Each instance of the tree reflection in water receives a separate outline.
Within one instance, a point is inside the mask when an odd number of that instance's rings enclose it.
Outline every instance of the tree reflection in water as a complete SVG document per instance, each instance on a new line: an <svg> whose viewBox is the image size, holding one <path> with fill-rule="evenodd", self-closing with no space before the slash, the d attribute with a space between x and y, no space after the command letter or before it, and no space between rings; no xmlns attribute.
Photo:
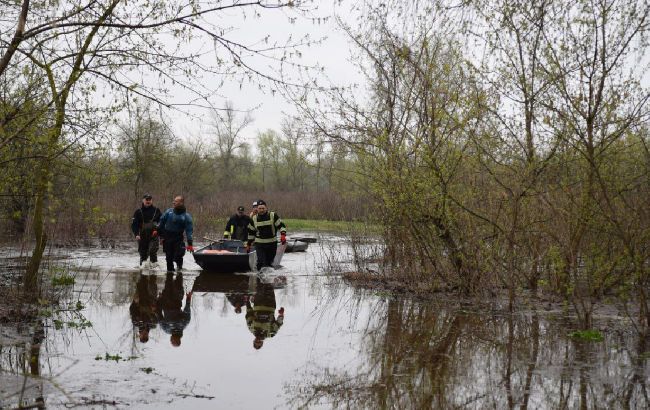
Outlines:
<svg viewBox="0 0 650 410"><path fill-rule="evenodd" d="M404 300L391 300L384 304L379 301L359 343L358 368L339 368L335 365L319 370L307 368L296 383L285 386L290 407L328 406L334 408L535 408L614 408L635 409L648 408L650 404L646 383L650 372L648 368L647 338L626 332L612 332L600 343L576 341L569 338L566 325L557 320L541 318L537 313L506 315L474 313Z"/></svg>
<svg viewBox="0 0 650 410"><path fill-rule="evenodd" d="M0 379L4 380L0 389L0 408L32 408L45 409L45 405L43 393L44 380L41 376L41 363L40 356L42 344L45 338L45 329L42 321L37 321L32 325L26 326L19 323L17 332L24 335L23 331L28 331L32 334L28 341L10 346L0 346Z"/></svg>

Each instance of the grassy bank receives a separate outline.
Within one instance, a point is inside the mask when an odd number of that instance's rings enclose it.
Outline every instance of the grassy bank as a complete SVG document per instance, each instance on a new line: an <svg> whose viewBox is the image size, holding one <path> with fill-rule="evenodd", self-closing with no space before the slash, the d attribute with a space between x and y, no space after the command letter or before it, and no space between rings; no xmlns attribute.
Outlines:
<svg viewBox="0 0 650 410"><path fill-rule="evenodd" d="M296 231L336 232L362 231L366 232L369 230L375 233L379 233L379 227L374 226L369 229L366 223L355 221L338 221L326 220L304 219L283 219L289 232Z"/></svg>
<svg viewBox="0 0 650 410"><path fill-rule="evenodd" d="M295 232L302 232L307 231L312 232L335 233L360 232L376 234L380 233L379 226L374 226L368 227L367 223L355 221L339 221L311 219L290 219L282 218L287 228L288 236ZM220 237L223 233L227 220L226 218L211 218L207 221L197 218L194 225L195 232L205 232L206 236L215 237Z"/></svg>

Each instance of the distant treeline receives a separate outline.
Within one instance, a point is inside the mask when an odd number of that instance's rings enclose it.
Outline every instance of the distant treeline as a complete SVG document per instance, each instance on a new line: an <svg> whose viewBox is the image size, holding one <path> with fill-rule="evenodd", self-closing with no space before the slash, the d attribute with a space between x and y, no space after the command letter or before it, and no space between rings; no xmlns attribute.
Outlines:
<svg viewBox="0 0 650 410"><path fill-rule="evenodd" d="M219 231L224 227L215 225L234 213L238 204L250 209L254 200L263 199L284 218L342 220L359 220L366 216L366 204L354 192L354 185L345 174L353 164L343 151L337 151L313 140L286 123L282 133L270 130L258 134L254 148L240 141L241 135L221 133L216 126L213 134L189 141L177 138L162 120L154 118L149 107L137 107L129 123L114 123L110 133L94 130L94 139L81 144L67 140L58 157L54 180L48 192L49 202L46 224L51 237L69 243L90 237L117 238L128 233L128 224L134 210L140 206L142 194L147 193L154 195L154 204L163 209L170 207L172 197L181 194L185 196L188 209L197 219L197 229L204 231ZM6 235L15 239L28 232L40 161L38 140L34 137L35 143L26 148L19 139L4 152L7 156L20 149L30 149L30 155L23 155L19 160L14 157L2 178L3 195L0 199L1 227ZM238 120L233 110L230 121Z"/></svg>

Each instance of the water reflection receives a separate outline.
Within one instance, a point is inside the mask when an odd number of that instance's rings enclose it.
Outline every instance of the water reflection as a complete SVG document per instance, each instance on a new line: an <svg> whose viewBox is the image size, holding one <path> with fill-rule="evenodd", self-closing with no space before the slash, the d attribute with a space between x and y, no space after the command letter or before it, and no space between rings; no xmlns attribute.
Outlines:
<svg viewBox="0 0 650 410"><path fill-rule="evenodd" d="M224 293L235 314L241 314L244 306L246 312L244 316L248 329L254 336L253 347L258 350L263 346L266 339L275 336L282 325L284 320L284 307L280 307L276 316L276 303L275 288L286 286L286 278L282 276L277 276L270 278L256 276L236 275L216 275L202 272L195 280L192 288L193 292Z"/></svg>
<svg viewBox="0 0 650 410"><path fill-rule="evenodd" d="M149 339L149 333L151 329L156 327L159 318L158 314L157 303L158 289L155 275L149 275L139 274L138 280L136 286L136 291L129 309L131 320L138 332L139 342L146 343Z"/></svg>
<svg viewBox="0 0 650 410"><path fill-rule="evenodd" d="M254 336L253 347L258 350L263 346L265 339L275 336L282 325L284 320L284 307L279 308L277 316L275 314L276 305L275 292L273 285L268 283L264 283L259 279L255 280L256 289L254 295L246 301L246 322L250 331Z"/></svg>
<svg viewBox="0 0 650 410"><path fill-rule="evenodd" d="M2 381L0 385L0 408L36 408L45 409L44 388L44 380L41 376L41 355L42 345L45 339L45 329L42 321L38 320L27 324L18 324L12 331L14 337L24 340L14 345L0 345L0 374ZM6 337L10 326L4 325L0 329L0 338Z"/></svg>
<svg viewBox="0 0 650 410"><path fill-rule="evenodd" d="M567 337L568 329L561 321L543 319L536 313L514 316L495 315L477 312L468 313L459 308L401 300L390 300L376 309L377 313L364 330L363 344L358 345L359 359L352 368L332 366L321 368L306 367L299 382L285 386L291 407L372 408L560 408L610 408L640 409L650 407L647 390L648 374L647 338L628 333L614 333L601 343L575 341Z"/></svg>
<svg viewBox="0 0 650 410"><path fill-rule="evenodd" d="M158 317L162 329L165 333L170 334L170 342L172 346L177 347L181 345L181 340L183 336L183 332L191 320L191 302L192 292L184 294L183 277L182 272L177 273L175 277L173 272L167 272L163 289L157 300ZM183 308L183 297L185 297L185 303Z"/></svg>
<svg viewBox="0 0 650 410"><path fill-rule="evenodd" d="M511 315L461 305L454 300L431 303L354 289L334 278L312 274L320 272L311 258L318 247L310 248L310 252L284 255L283 269L266 276L198 274L198 269L176 274L142 275L131 267L137 265L137 255L108 252L93 260L96 269L79 272L62 302L42 323L0 324L0 407L96 408L105 407L214 409L218 408L537 408L571 409L583 408L648 409L649 343L618 317L596 321L606 339L599 343L577 342L566 336L572 329L559 310L556 317L543 310ZM76 310L77 301L82 302L83 310ZM284 321L284 307L290 320ZM182 340L182 349L173 345Z"/></svg>

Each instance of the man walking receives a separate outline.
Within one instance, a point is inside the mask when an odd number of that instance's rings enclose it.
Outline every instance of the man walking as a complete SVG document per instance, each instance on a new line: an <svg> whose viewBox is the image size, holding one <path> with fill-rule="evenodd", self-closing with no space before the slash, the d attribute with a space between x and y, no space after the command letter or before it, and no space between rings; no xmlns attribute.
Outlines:
<svg viewBox="0 0 650 410"><path fill-rule="evenodd" d="M248 236L247 230L252 218L245 214L245 210L244 206L239 206L237 209L237 213L231 216L226 225L224 233L224 238L228 239L228 238L236 240L246 241Z"/></svg>
<svg viewBox="0 0 650 410"><path fill-rule="evenodd" d="M252 217L252 220L248 227L248 246L249 250L251 245L254 241L257 258L257 268L258 272L263 266L272 266L277 250L277 238L276 240L277 231L280 231L280 239L282 244L286 244L286 226L277 213L267 210L266 202L262 200L257 200L257 214Z"/></svg>
<svg viewBox="0 0 650 410"><path fill-rule="evenodd" d="M142 206L134 212L131 228L136 240L138 241L138 250L140 257L140 265L149 258L151 264L157 264L157 252L159 247L158 232L158 226L161 216L161 210L153 205L151 194L145 194L142 199Z"/></svg>
<svg viewBox="0 0 650 410"><path fill-rule="evenodd" d="M184 204L184 197L179 195L174 198L172 208L167 209L160 219L159 229L163 245L163 250L166 256L167 272L174 272L174 262L176 263L178 271L182 269L184 255L186 250L190 252L194 252L193 243L193 221L191 215L187 213ZM184 238L183 236L184 232L187 240L187 247L185 247Z"/></svg>

